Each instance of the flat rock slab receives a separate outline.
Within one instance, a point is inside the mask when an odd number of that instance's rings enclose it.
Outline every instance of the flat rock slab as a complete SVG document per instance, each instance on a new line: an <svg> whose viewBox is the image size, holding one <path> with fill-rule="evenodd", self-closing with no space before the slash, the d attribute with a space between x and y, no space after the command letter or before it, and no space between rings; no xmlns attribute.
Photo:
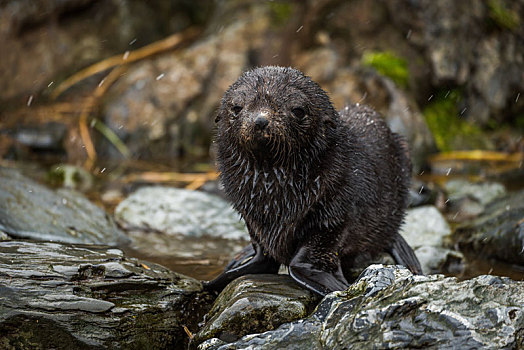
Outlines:
<svg viewBox="0 0 524 350"><path fill-rule="evenodd" d="M17 241L0 242L0 349L88 349L111 348L133 349L156 348L182 348L187 345L189 338L183 328L196 329L196 324L210 307L211 299L202 289L200 282L168 270L161 266L125 257L121 250L112 248L89 245L79 246L55 243L41 243Z"/></svg>
<svg viewBox="0 0 524 350"><path fill-rule="evenodd" d="M127 237L116 225L113 219L103 210L92 203L83 194L67 189L51 190L22 175L18 170L0 167L0 230L12 237L19 238L24 238L41 241L49 241L69 243L115 245L128 241Z"/></svg>
<svg viewBox="0 0 524 350"><path fill-rule="evenodd" d="M254 349L387 349L412 348L465 349L515 349L524 347L524 282L516 282L506 278L486 275L460 282L453 278L445 278L441 275L423 276L414 276L406 269L393 266L373 265L364 271L360 279L346 291L332 293L323 299L310 317L281 325L278 329L261 333L247 335L237 341L229 343L217 338L210 339L199 345L199 350Z"/></svg>

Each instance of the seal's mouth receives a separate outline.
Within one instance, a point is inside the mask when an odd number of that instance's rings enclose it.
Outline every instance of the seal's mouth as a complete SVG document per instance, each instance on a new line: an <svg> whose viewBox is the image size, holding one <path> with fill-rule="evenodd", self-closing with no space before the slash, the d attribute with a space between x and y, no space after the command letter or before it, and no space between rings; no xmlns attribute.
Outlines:
<svg viewBox="0 0 524 350"><path fill-rule="evenodd" d="M245 145L251 148L254 148L262 146L267 146L271 143L272 137L269 129L261 130L255 130L251 129L241 133L240 137Z"/></svg>
<svg viewBox="0 0 524 350"><path fill-rule="evenodd" d="M271 138L271 129L270 114L267 110L263 110L258 112L253 113L246 118L243 123L241 130L241 136L245 142L250 143L258 144L260 143L264 144L268 142Z"/></svg>
<svg viewBox="0 0 524 350"><path fill-rule="evenodd" d="M270 134L270 130L267 128L263 130L254 130L253 135L255 140L259 140L261 141L270 139L271 135Z"/></svg>

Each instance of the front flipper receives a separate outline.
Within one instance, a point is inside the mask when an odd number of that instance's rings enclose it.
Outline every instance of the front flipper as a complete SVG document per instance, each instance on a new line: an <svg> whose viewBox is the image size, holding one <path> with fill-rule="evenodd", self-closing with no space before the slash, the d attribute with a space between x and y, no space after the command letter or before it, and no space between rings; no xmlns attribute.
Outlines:
<svg viewBox="0 0 524 350"><path fill-rule="evenodd" d="M209 290L220 291L232 281L237 278L247 274L258 274L267 273L272 274L277 273L281 263L277 262L267 254L263 252L263 250L258 244L253 244L253 249L244 248L240 254L241 257L235 257L228 265L223 273L211 281L207 282L203 282L204 288Z"/></svg>
<svg viewBox="0 0 524 350"><path fill-rule="evenodd" d="M330 252L321 253L318 251L311 251L306 247L301 247L290 263L289 268L289 274L296 282L319 295L324 296L334 291L345 290L349 285L342 272L340 261L336 255Z"/></svg>
<svg viewBox="0 0 524 350"><path fill-rule="evenodd" d="M400 234L397 233L395 240L393 244L389 250L389 252L397 264L402 265L406 267L414 274L422 275L423 273L420 263L418 259L412 249Z"/></svg>
<svg viewBox="0 0 524 350"><path fill-rule="evenodd" d="M236 253L232 260L230 261L224 269L224 271L230 270L240 266L244 264L251 259L256 255L256 252L252 244L248 244L250 245L245 246L240 252Z"/></svg>

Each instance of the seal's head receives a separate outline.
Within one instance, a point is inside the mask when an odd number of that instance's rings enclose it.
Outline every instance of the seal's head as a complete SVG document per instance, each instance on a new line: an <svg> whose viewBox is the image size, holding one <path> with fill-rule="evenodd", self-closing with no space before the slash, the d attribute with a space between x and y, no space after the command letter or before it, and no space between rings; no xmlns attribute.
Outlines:
<svg viewBox="0 0 524 350"><path fill-rule="evenodd" d="M304 147L310 147L318 142L317 138L324 140L327 129L332 128L338 123L338 115L334 109L327 95L317 84L297 70L289 68L269 66L259 68L246 72L226 91L217 115L218 130L217 139L226 138L229 145L234 145L248 152L256 157L273 158L281 158Z"/></svg>

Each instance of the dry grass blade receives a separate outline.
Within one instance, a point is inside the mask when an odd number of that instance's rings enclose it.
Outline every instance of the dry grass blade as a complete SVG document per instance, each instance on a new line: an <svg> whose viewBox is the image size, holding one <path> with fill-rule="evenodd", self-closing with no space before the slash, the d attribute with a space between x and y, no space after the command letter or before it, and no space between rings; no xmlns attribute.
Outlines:
<svg viewBox="0 0 524 350"><path fill-rule="evenodd" d="M185 332L191 340L192 339L193 339L194 336L190 330L184 325L183 324L183 328Z"/></svg>
<svg viewBox="0 0 524 350"><path fill-rule="evenodd" d="M174 48L186 41L195 37L200 31L194 28L190 28L181 33L177 33L166 38L153 43L131 52L127 55L120 54L108 58L94 64L78 72L64 81L56 87L51 96L51 98L55 99L66 90L80 81L95 74L99 73L119 65L122 65L137 61L142 59Z"/></svg>
<svg viewBox="0 0 524 350"><path fill-rule="evenodd" d="M473 150L469 151L455 151L437 154L430 157L430 161L460 160L469 161L486 161L509 162L520 162L524 160L524 154L519 152L511 154L507 153L479 150Z"/></svg>

